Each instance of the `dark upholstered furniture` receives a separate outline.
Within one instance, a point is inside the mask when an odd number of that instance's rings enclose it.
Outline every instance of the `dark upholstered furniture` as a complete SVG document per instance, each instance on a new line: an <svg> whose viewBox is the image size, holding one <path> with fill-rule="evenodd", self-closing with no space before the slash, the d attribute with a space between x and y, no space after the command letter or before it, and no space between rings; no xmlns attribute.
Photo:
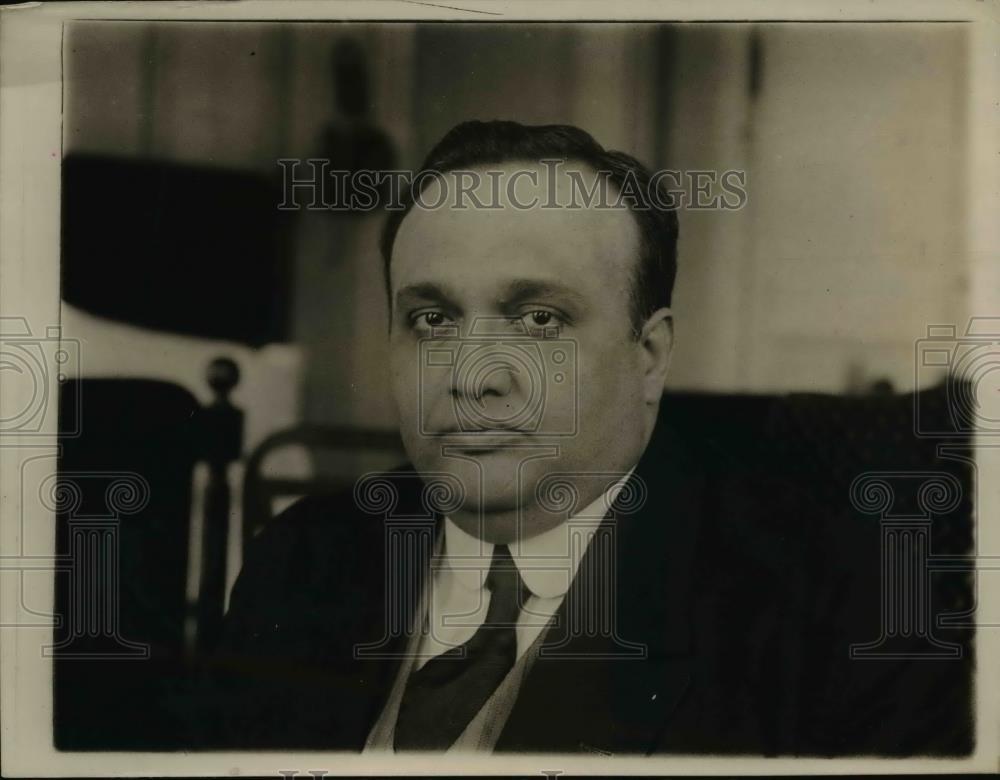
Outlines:
<svg viewBox="0 0 1000 780"><path fill-rule="evenodd" d="M187 678L193 650L210 648L223 616L228 505L225 465L239 455L241 418L221 391L215 403L203 407L187 390L167 382L133 379L88 379L66 382L60 396L63 435L56 479L46 486L56 515L56 625L51 652L54 658L54 735L59 749L161 749L180 746L178 731L167 719L164 701ZM202 503L201 560L189 561L191 513L197 499ZM228 391L235 382L234 367L225 360L213 362L209 380ZM193 495L193 474L197 462L208 463L209 477L204 496ZM191 564L197 565L200 586L197 598L189 603L187 592Z"/></svg>

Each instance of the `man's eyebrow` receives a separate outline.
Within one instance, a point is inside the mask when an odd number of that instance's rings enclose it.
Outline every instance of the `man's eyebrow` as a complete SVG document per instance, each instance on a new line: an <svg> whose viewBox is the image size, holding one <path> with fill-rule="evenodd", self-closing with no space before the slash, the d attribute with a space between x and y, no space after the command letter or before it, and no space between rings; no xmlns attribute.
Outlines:
<svg viewBox="0 0 1000 780"><path fill-rule="evenodd" d="M395 298L396 305L400 306L403 302L413 300L421 300L443 304L456 308L455 297L446 286L428 282L405 285L397 291Z"/></svg>
<svg viewBox="0 0 1000 780"><path fill-rule="evenodd" d="M553 280L515 279L506 286L503 297L503 302L509 305L513 305L539 298L560 298L571 303L581 304L585 301L580 294L563 283Z"/></svg>

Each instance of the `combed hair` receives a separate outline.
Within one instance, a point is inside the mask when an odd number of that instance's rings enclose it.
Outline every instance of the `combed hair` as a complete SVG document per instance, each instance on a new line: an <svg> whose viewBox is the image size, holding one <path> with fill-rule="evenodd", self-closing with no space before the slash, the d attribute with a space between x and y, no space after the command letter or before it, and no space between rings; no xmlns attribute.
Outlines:
<svg viewBox="0 0 1000 780"><path fill-rule="evenodd" d="M442 173L516 161L539 162L546 160L576 161L590 166L621 192L627 179L631 190L635 185L644 193L651 193L652 174L642 163L626 153L606 150L587 132L571 125L548 125L530 126L511 121L468 121L455 126L430 150L415 180L423 186L434 177L426 174L433 172ZM637 334L650 315L661 308L670 306L676 271L676 247L678 236L678 221L675 209L661 207L671 199L658 180L659 198L643 198L643 207L637 207L634 197L628 207L640 228L640 247L631 288L631 315L633 329ZM386 287L391 290L390 271L392 248L401 224L414 205L414 192L404 190L401 197L402 208L391 212L383 230L381 243Z"/></svg>

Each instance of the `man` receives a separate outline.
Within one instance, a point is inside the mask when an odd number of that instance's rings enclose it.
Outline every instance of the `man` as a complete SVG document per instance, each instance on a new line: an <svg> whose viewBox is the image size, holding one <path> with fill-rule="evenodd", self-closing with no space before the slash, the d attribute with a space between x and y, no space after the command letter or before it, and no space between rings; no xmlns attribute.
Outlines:
<svg viewBox="0 0 1000 780"><path fill-rule="evenodd" d="M429 154L413 198L390 216L384 238L392 387L410 468L363 478L349 497L303 500L273 522L254 545L232 594L224 646L219 657L223 742L230 746L372 751L504 751L615 754L690 752L771 754L854 749L837 735L855 700L803 681L845 655L839 643L830 652L813 629L818 617L805 604L817 547L803 518L806 507L769 488L751 464L657 424L674 338L671 301L678 221L646 169L628 155L606 151L582 130L563 126L528 127L510 122L468 122L453 129ZM806 651L819 646L819 663Z"/></svg>

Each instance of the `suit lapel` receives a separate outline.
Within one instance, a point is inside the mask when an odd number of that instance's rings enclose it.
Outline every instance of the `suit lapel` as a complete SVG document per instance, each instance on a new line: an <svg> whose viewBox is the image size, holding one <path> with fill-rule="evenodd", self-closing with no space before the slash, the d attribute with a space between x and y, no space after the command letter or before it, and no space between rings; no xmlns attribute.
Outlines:
<svg viewBox="0 0 1000 780"><path fill-rule="evenodd" d="M496 746L497 751L541 752L646 753L651 750L690 684L692 635L690 593L704 476L670 431L661 431L658 443L652 443L588 547L577 575L544 639L539 656L524 681L516 703Z"/></svg>
<svg viewBox="0 0 1000 780"><path fill-rule="evenodd" d="M371 559L380 561L380 565L371 567L368 587L361 590L365 595L364 614L356 623L359 628L349 659L354 688L362 703L357 708L362 733L358 733L360 748L387 704L403 662L411 651L412 627L423 619L428 582L431 575L431 560L442 538L443 526L441 513L429 510L423 498L423 484L414 470L399 471L395 481L399 497L394 507L395 516L379 518L381 551L370 551Z"/></svg>

